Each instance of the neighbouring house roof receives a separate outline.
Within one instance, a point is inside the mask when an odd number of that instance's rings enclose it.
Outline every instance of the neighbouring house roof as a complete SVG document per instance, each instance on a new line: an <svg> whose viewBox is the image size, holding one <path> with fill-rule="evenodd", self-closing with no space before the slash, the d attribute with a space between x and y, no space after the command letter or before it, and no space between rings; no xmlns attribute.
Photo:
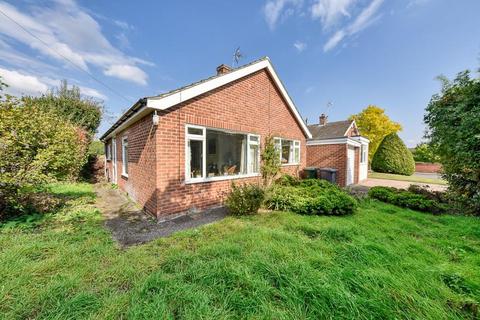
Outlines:
<svg viewBox="0 0 480 320"><path fill-rule="evenodd" d="M312 139L316 140L338 138L346 136L349 129L354 124L354 120L343 120L345 121L328 122L324 125L317 124L309 125L308 128L312 135Z"/></svg>
<svg viewBox="0 0 480 320"><path fill-rule="evenodd" d="M112 136L118 131L122 129L145 113L148 110L165 110L186 101L234 81L249 75L260 70L265 69L268 71L279 90L307 138L313 138L306 124L300 115L299 112L278 76L268 57L265 57L222 74L218 74L182 87L159 95L146 97L139 100L124 114L120 118L115 124L104 133L100 139L104 140Z"/></svg>

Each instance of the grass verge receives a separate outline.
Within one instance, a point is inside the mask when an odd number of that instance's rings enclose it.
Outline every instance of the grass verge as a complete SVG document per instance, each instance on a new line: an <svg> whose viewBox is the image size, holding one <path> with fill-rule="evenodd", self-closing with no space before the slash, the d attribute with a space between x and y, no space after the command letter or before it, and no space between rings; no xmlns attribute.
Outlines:
<svg viewBox="0 0 480 320"><path fill-rule="evenodd" d="M50 190L66 199L67 204L61 211L33 221L21 220L0 225L0 318L11 319L117 318L140 319L227 319L251 318L284 319L373 319L407 318L412 319L459 319L477 317L480 298L480 222L478 218L446 215L436 216L416 212L371 200L362 203L357 214L343 217L302 216L286 212L276 212L241 218L228 218L218 223L187 231L143 245L120 251L103 227L101 215L93 206L94 196L91 185L86 184L55 185Z"/></svg>
<svg viewBox="0 0 480 320"><path fill-rule="evenodd" d="M447 183L444 179L439 179L425 178L413 175L411 176L406 176L394 174L382 173L374 172L370 172L368 175L369 178L382 179L392 180L403 181L413 182L429 184L434 184L447 185Z"/></svg>

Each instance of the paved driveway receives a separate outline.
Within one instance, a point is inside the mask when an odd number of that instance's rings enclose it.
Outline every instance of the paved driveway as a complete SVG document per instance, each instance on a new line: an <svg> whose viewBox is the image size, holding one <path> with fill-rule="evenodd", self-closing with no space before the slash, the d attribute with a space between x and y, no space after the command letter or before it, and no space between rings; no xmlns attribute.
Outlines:
<svg viewBox="0 0 480 320"><path fill-rule="evenodd" d="M436 191L445 191L448 187L445 185L431 184L420 183L414 182L402 181L382 179L369 178L367 179L362 181L358 184L360 185L368 187L379 186L384 186L407 189L405 188L407 188L412 184L423 186L428 186L431 190Z"/></svg>

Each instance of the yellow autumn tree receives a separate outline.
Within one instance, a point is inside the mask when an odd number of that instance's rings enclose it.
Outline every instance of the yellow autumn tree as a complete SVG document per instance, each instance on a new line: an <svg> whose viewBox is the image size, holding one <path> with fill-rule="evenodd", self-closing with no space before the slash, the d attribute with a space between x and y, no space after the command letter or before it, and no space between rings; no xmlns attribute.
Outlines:
<svg viewBox="0 0 480 320"><path fill-rule="evenodd" d="M385 110L374 105L369 105L359 113L349 117L355 121L362 135L370 140L369 149L369 162L373 157L373 156L384 137L392 133L396 133L402 130L402 126L398 123L393 121L385 114Z"/></svg>

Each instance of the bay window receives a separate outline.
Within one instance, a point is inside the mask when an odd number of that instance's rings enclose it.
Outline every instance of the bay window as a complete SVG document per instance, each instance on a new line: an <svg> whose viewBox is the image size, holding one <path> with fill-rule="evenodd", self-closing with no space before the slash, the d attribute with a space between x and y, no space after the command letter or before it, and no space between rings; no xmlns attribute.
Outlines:
<svg viewBox="0 0 480 320"><path fill-rule="evenodd" d="M260 151L260 139L258 135L232 132L218 129L213 129L192 125L188 125L186 131L186 180L193 181L211 180L227 178L232 178L236 176L259 173Z"/></svg>
<svg viewBox="0 0 480 320"><path fill-rule="evenodd" d="M300 141L295 140L291 140L280 138L274 138L274 142L276 150L279 154L280 160L281 165L297 164L301 163L300 162Z"/></svg>

